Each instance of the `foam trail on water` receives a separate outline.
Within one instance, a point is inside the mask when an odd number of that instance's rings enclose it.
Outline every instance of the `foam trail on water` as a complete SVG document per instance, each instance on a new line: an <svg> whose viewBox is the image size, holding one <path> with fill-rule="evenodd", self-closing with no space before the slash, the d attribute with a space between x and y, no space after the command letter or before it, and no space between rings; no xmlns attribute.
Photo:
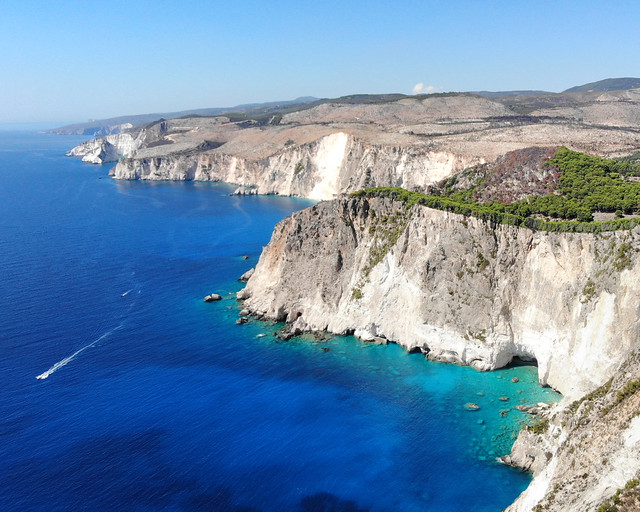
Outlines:
<svg viewBox="0 0 640 512"><path fill-rule="evenodd" d="M61 368L65 366L74 359L81 353L87 349L92 347L109 336L116 331L122 328L126 321L126 317L115 327L109 330L90 343L84 346L69 356L56 363L46 371L36 377L36 379L43 380L47 378ZM137 287L135 287L120 295L124 297L133 291L137 289L137 294L140 295L142 290ZM126 314L128 315L135 306L137 302L137 296L129 306Z"/></svg>
<svg viewBox="0 0 640 512"><path fill-rule="evenodd" d="M52 374L69 363L81 353L85 350L93 346L110 335L117 330L119 330L125 324L122 321L118 326L108 331L90 343L81 348L69 356L54 364L53 366L43 373L37 376L36 379L42 380L48 378Z"/></svg>

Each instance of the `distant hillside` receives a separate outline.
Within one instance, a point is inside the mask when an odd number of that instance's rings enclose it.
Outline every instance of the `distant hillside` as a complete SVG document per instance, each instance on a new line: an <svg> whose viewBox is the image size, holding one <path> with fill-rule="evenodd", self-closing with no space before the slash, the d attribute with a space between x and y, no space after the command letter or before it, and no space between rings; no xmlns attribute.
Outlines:
<svg viewBox="0 0 640 512"><path fill-rule="evenodd" d="M408 95L396 93L389 94L354 94L331 99L327 98L303 97L288 101L240 105L232 107L200 109L166 113L159 113L123 116L98 120L91 120L85 123L77 123L50 130L45 133L66 135L70 134L89 135L97 137L119 133L127 129L140 127L156 121L191 117L207 117L224 116L235 122L247 121L247 126L256 124L262 125L269 124L278 125L282 116L290 113L308 109L327 103L351 105L359 105L391 103L404 98L424 99L428 97L444 97L470 93L436 93L428 95Z"/></svg>
<svg viewBox="0 0 640 512"><path fill-rule="evenodd" d="M569 93L595 94L599 92L640 88L640 78L611 78L567 89L561 94L538 90L480 91L456 93L452 92L425 95L385 94L355 94L331 99L325 98L303 97L287 101L239 105L232 107L209 108L170 112L122 116L73 124L50 130L45 133L87 135L96 137L120 133L125 130L139 127L162 119L166 120L193 116L212 117L224 115L234 122L246 122L247 126L256 124L263 125L270 124L277 125L285 115L310 109L325 104L362 105L389 104L402 99L412 98L418 100L437 97L473 96L486 98L502 103L516 115L528 115L541 109L554 109L575 106L576 95L563 95ZM593 100L585 96L581 102Z"/></svg>
<svg viewBox="0 0 640 512"><path fill-rule="evenodd" d="M477 106L470 98L485 98L495 105L502 104L500 111L488 116L493 123L508 118L521 124L539 123L548 118L560 122L570 120L610 126L637 126L640 114L636 108L621 107L618 101L611 105L603 103L602 92L609 91L609 95L625 95L624 101L629 101L628 94L638 95L638 91L628 92L630 88L640 89L640 78L618 78L604 80L572 88L562 93L532 90L458 92L411 95L394 93L378 94L355 94L334 98L303 97L288 101L240 105L232 107L198 109L183 111L123 116L68 125L46 132L57 134L77 134L97 137L120 133L162 120L195 117L213 118L222 115L240 128L272 125L277 126L284 120L308 123L327 122L351 122L361 120L365 112L351 107L396 105L387 109L365 108L369 121L384 123L385 113L401 109L394 114L404 119L413 108L406 101L435 101L429 115L440 109L444 109L436 119L443 119L449 106L466 98ZM468 117L470 113L455 112L455 119ZM477 112L478 117L487 117L487 112ZM339 114L334 105L342 105ZM395 123L395 118L388 121Z"/></svg>
<svg viewBox="0 0 640 512"><path fill-rule="evenodd" d="M604 91L623 90L640 88L640 78L626 77L622 78L610 78L570 88L562 92L577 92L600 91Z"/></svg>
<svg viewBox="0 0 640 512"><path fill-rule="evenodd" d="M472 94L488 98L495 98L515 96L526 95L543 95L554 94L551 92L540 90L514 90L512 91L473 91Z"/></svg>
<svg viewBox="0 0 640 512"><path fill-rule="evenodd" d="M319 100L313 97L301 97L293 100L263 103L246 104L229 107L207 108L164 113L157 113L134 115L128 115L105 119L93 120L83 123L77 123L50 130L45 133L61 134L65 135L72 134L98 136L120 133L123 129L140 126L162 119L172 119L190 116L216 116L231 113L251 113L255 115L278 111L297 105L302 105Z"/></svg>

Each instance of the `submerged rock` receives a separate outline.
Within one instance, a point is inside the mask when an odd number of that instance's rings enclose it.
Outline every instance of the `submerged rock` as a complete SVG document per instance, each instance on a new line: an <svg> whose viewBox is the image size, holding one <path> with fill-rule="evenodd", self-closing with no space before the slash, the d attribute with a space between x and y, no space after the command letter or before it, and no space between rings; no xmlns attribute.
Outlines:
<svg viewBox="0 0 640 512"><path fill-rule="evenodd" d="M469 411L476 411L480 409L480 407L479 405L475 403L469 402L464 405L464 408Z"/></svg>
<svg viewBox="0 0 640 512"><path fill-rule="evenodd" d="M287 326L276 333L277 338L284 341L287 341L296 336L300 336L306 331L295 323Z"/></svg>

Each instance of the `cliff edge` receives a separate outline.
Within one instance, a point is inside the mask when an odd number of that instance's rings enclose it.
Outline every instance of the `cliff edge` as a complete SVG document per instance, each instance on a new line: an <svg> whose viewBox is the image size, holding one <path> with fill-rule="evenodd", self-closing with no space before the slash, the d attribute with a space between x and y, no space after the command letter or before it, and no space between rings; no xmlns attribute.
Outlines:
<svg viewBox="0 0 640 512"><path fill-rule="evenodd" d="M509 511L554 510L578 511L595 510L640 472L640 423L636 416L639 384L630 401L617 399L636 382L640 297L639 267L640 229L600 233L547 233L506 225L495 225L478 219L383 198L361 197L323 202L280 221L245 288L237 294L246 309L258 317L288 322L290 333L325 330L335 333L352 333L364 340L398 343L409 350L423 352L429 359L470 365L482 371L502 367L515 357L538 362L540 384L552 386L566 397L543 421L543 429L522 432L507 463L535 472L533 483Z"/></svg>
<svg viewBox="0 0 640 512"><path fill-rule="evenodd" d="M502 458L505 463L534 472L534 478L531 484L507 511L511 512L546 511L550 512L583 511L611 512L636 511L640 509L640 369L640 352L634 352L618 367L605 384L572 403L563 402L566 407L551 414L532 428L521 431L510 454Z"/></svg>
<svg viewBox="0 0 640 512"><path fill-rule="evenodd" d="M517 96L501 100L456 93L397 98L376 96L358 101L351 97L328 100L301 110L274 112L261 116L233 114L213 117L188 117L160 121L83 143L69 153L91 163L119 162L110 173L117 179L222 181L238 185L240 193L280 194L327 200L365 187L394 186L412 189L423 189L468 167L493 161L509 152L529 147L553 147L563 145L575 150L603 156L619 156L631 153L639 146L640 93L636 90L609 93L575 93L567 95Z"/></svg>
<svg viewBox="0 0 640 512"><path fill-rule="evenodd" d="M569 398L577 398L603 384L634 347L639 334L640 282L634 277L640 264L634 253L640 248L640 229L596 234L555 234L502 225L491 225L481 220L417 205L412 207L384 198L362 198L329 201L296 213L279 223L251 278L239 295L247 308L260 317L285 320L301 331L325 330L336 333L353 332L364 340L383 338L413 350L421 350L431 359L470 365L482 371L503 367L514 357L537 361L541 383L553 387Z"/></svg>

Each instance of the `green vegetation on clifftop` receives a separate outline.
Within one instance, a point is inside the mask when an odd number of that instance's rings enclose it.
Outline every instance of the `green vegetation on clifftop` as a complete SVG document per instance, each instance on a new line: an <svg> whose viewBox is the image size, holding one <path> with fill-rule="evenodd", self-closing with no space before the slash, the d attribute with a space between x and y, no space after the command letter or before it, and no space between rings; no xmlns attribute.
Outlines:
<svg viewBox="0 0 640 512"><path fill-rule="evenodd" d="M443 187L432 190L430 194L418 193L395 187L368 188L354 193L352 197L389 197L402 202L408 207L418 204L432 208L478 218L487 222L520 226L535 230L555 232L589 232L593 233L633 228L640 224L640 217L620 218L604 222L593 222L593 212L616 212L618 217L622 214L637 214L640 206L640 183L629 178L640 173L640 165L596 157L562 148L545 164L556 167L561 174L556 192L543 196L533 195L523 200L509 204L497 201L480 203L475 200L474 194L477 184L462 190L454 190L446 181Z"/></svg>

